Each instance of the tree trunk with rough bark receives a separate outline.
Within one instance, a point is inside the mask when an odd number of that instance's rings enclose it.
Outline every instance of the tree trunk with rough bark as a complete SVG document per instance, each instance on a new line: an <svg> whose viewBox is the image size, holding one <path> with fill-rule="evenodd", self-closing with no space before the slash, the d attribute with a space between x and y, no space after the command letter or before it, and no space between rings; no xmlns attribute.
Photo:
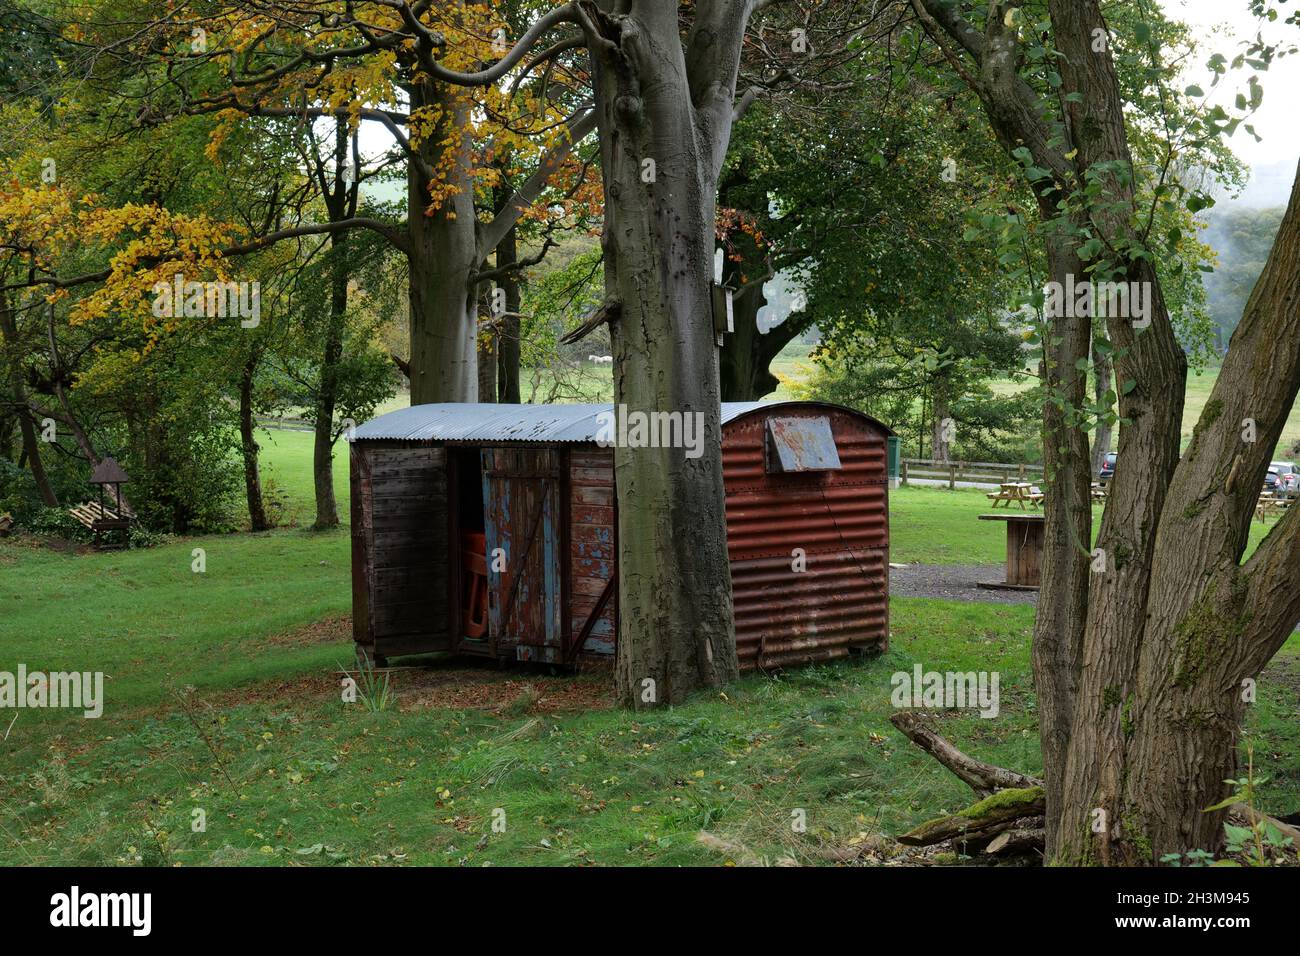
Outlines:
<svg viewBox="0 0 1300 956"><path fill-rule="evenodd" d="M931 412L930 416L931 450L931 459L938 461L948 461L950 457L951 445L950 437L954 424L951 419L950 407L951 395L951 382L946 372L939 372L931 378Z"/></svg>
<svg viewBox="0 0 1300 956"><path fill-rule="evenodd" d="M339 519L333 484L334 420L338 394L338 372L341 359L348 301L349 268L346 260L347 232L335 234L331 239L330 290L330 304L323 349L315 414L313 472L316 507L315 530L322 530L339 526Z"/></svg>
<svg viewBox="0 0 1300 956"><path fill-rule="evenodd" d="M748 276L748 282L740 276L741 268L729 262L724 265L723 283L737 290L733 296L733 331L725 335L724 344L719 354L722 401L752 401L760 399L777 389L781 384L770 369L771 362L798 333L796 325L789 316L786 321L764 332L758 325L758 313L767 303L760 275L768 266L760 260L747 259L743 267Z"/></svg>
<svg viewBox="0 0 1300 956"><path fill-rule="evenodd" d="M500 278L499 283L505 294L505 315L498 317L497 340L497 402L515 404L520 403L520 358L521 354L520 331L521 290L518 276L513 272L507 272ZM513 226L497 246L495 260L498 267L512 265L518 261L517 232Z"/></svg>
<svg viewBox="0 0 1300 956"><path fill-rule="evenodd" d="M1080 543L1087 542L1087 483L1092 463L1086 441L1082 375L1071 374L1090 354L1087 327L1055 317L1046 337L1044 439L1049 479L1043 577L1034 641L1034 667L1047 790L1046 850L1049 861L1070 864L1156 864L1164 854L1221 848L1225 811L1204 812L1227 796L1226 780L1238 775L1238 736L1253 680L1300 621L1300 590L1293 571L1300 556L1300 508L1285 515L1249 559L1242 562L1254 508L1268 463L1300 383L1300 180L1188 450L1179 456L1186 368L1150 257L1124 252L1143 243L1119 87L1109 49L1096 50L1095 37L1108 33L1097 0L1049 0L1067 139L1059 143L1042 117L1036 93L1016 73L1018 40L1008 15L1015 0L993 0L984 32L976 31L942 0L913 0L932 36L942 33L979 68L972 83L1000 140L1009 151L1022 143L1058 185L1087 181L1096 194L1080 212L1110 258L1079 262L1077 240L1061 239L1062 249L1049 248L1051 278L1092 274L1101 266L1116 281L1138 284L1149 296L1146 315L1105 315L1121 418L1118 463L1083 592L1079 587ZM1045 219L1063 207L1051 201Z"/></svg>

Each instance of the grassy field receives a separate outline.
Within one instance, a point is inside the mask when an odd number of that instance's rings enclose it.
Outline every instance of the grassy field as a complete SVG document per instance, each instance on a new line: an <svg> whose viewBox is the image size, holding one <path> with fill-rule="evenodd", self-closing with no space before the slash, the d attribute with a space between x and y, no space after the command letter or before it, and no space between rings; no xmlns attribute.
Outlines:
<svg viewBox="0 0 1300 956"><path fill-rule="evenodd" d="M285 531L176 540L150 550L76 555L0 540L0 668L103 670L107 675L105 714L98 721L53 711L17 710L0 732L0 864L515 865L713 864L788 859L807 863L970 802L967 788L890 727L890 675L920 662L926 670L998 671L1002 710L995 720L953 710L940 717L941 731L978 757L1028 771L1040 770L1028 654L1033 608L896 598L891 604L892 649L881 657L743 679L723 694L705 694L669 711L639 715L609 708L605 674L555 675L544 669L475 668L451 661L397 672L393 707L377 712L339 699L340 666L350 665L348 533ZM894 493L895 560L982 562L1001 559L1001 528L973 520L983 504L975 493L913 488ZM1294 809L1300 796L1300 656L1293 644L1267 674L1249 725L1268 810ZM309 435L279 432L266 444L267 466L287 498L310 511ZM204 574L191 570L195 547L207 555ZM703 829L723 842L710 848L696 839ZM790 826L802 810L806 833Z"/></svg>

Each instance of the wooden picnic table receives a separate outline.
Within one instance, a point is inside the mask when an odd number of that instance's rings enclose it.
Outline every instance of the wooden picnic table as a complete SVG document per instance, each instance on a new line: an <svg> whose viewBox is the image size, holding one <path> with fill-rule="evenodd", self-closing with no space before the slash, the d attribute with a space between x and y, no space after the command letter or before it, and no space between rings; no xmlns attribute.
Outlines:
<svg viewBox="0 0 1300 956"><path fill-rule="evenodd" d="M1091 498L1098 501L1105 501L1108 496L1108 492L1105 486L1098 482L1092 482L1091 487Z"/></svg>
<svg viewBox="0 0 1300 956"><path fill-rule="evenodd" d="M1043 493L1037 490L1032 483L1013 481L1000 483L1000 491L986 493L986 497L990 499L992 503L991 507L996 509L999 503L1003 503L1008 511L1013 503L1018 504L1023 512L1028 504L1036 508L1040 505L1044 497Z"/></svg>
<svg viewBox="0 0 1300 956"><path fill-rule="evenodd" d="M983 587L1035 590L1040 587L1045 517L1040 514L1018 514L1005 512L1000 514L985 514L979 516L979 520L1004 521L1007 527L1006 580L1003 584L979 584Z"/></svg>
<svg viewBox="0 0 1300 956"><path fill-rule="evenodd" d="M1289 499L1267 492L1260 495L1256 505L1256 516L1260 522L1265 522L1270 514L1279 513L1288 508L1290 503Z"/></svg>

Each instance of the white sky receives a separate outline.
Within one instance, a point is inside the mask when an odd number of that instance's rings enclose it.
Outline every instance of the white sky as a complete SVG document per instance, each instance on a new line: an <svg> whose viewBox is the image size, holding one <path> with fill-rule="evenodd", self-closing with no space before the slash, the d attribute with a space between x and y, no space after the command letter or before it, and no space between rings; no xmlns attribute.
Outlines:
<svg viewBox="0 0 1300 956"><path fill-rule="evenodd" d="M1248 67L1227 73L1214 94L1214 100L1231 109L1237 92L1245 92L1249 75L1257 75L1264 90L1263 104L1250 121L1263 141L1258 143L1241 128L1230 140L1230 145L1243 162L1261 175L1246 194L1260 200L1284 203L1300 154L1300 125L1295 98L1300 89L1300 54L1276 59L1267 73L1257 74ZM1283 15L1277 22L1260 24L1249 10L1248 0L1159 0L1167 16L1187 22L1202 46L1185 70L1185 83L1199 85L1208 92L1213 74L1204 66L1213 53L1222 53L1229 61L1243 50L1242 42L1254 37L1261 28L1266 39L1274 43L1300 44L1300 28L1280 22L1294 8L1290 5L1279 7Z"/></svg>

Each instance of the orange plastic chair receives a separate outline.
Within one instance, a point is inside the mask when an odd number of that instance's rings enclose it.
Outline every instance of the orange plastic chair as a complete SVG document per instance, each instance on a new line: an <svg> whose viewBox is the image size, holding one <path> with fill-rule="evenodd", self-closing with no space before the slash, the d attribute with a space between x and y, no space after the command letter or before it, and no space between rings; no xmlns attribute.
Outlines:
<svg viewBox="0 0 1300 956"><path fill-rule="evenodd" d="M462 532L462 559L463 577L465 585L462 604L464 637L474 639L480 639L486 634L488 625L488 603L486 545L485 535L481 533Z"/></svg>

